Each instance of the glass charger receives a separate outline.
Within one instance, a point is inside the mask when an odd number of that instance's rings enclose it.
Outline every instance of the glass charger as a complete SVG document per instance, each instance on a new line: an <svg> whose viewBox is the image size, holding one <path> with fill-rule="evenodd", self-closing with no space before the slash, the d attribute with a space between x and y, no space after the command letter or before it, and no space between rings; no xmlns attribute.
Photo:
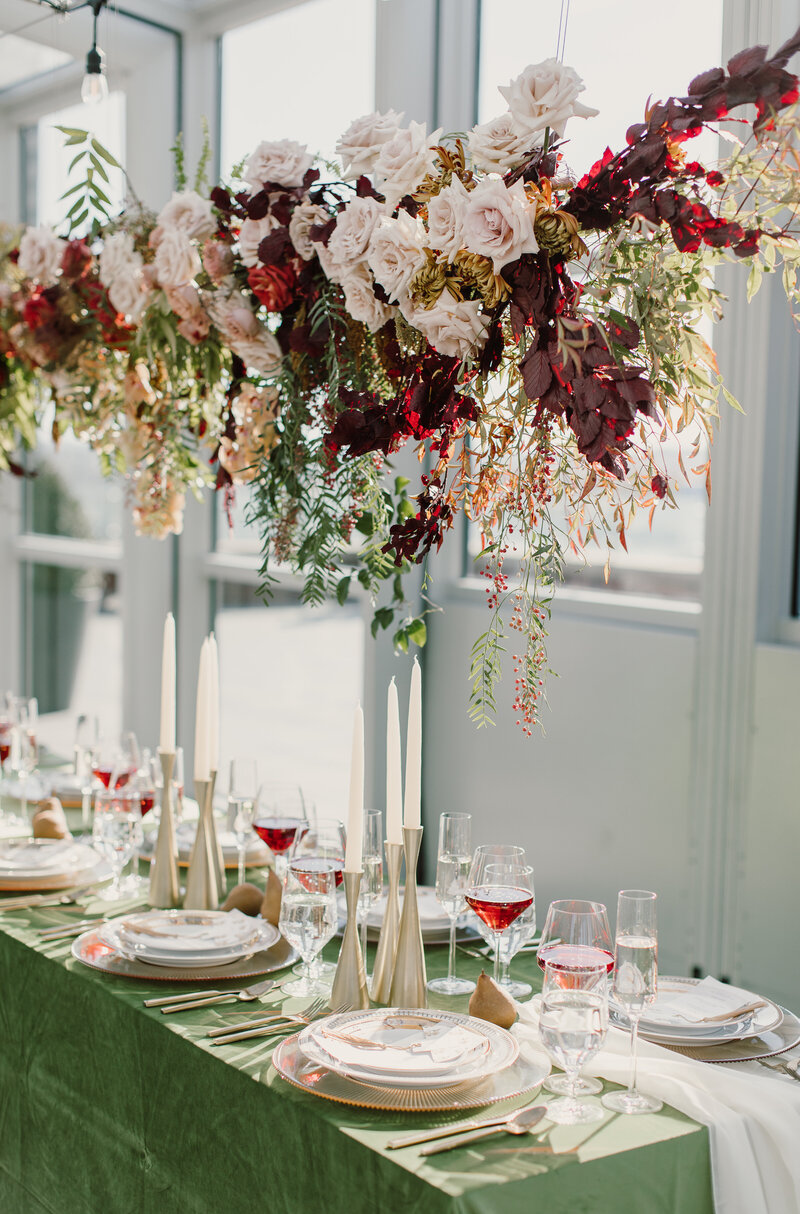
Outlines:
<svg viewBox="0 0 800 1214"><path fill-rule="evenodd" d="M188 968L180 967L154 966L146 962L127 959L101 939L97 931L88 931L73 941L72 954L80 963L103 972L141 980L184 982L218 982L228 978L238 979L258 976L292 966L299 960L299 956L282 936L271 948L222 966Z"/></svg>
<svg viewBox="0 0 800 1214"><path fill-rule="evenodd" d="M682 1045L665 1045L666 1048L699 1061L714 1063L732 1063L752 1061L775 1056L789 1051L800 1043L800 1018L782 1007L783 1019L780 1025L757 1036L728 1042L714 1046L705 1045L693 1047Z"/></svg>
<svg viewBox="0 0 800 1214"><path fill-rule="evenodd" d="M455 1112L497 1103L530 1093L539 1087L550 1071L550 1064L540 1059L519 1059L507 1069L477 1082L430 1089L370 1085L332 1072L307 1058L299 1046L299 1033L282 1041L272 1053L272 1066L279 1076L294 1086L313 1095L345 1104L397 1112Z"/></svg>

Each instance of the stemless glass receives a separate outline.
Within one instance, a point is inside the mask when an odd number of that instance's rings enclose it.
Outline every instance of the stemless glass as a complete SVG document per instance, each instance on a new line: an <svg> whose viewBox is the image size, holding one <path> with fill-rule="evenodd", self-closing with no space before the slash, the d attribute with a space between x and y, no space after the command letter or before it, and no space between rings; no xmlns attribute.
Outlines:
<svg viewBox="0 0 800 1214"><path fill-rule="evenodd" d="M289 852L297 840L309 827L309 808L301 788L296 785L265 784L261 786L259 803L252 827L274 855L276 873L282 881L285 877Z"/></svg>
<svg viewBox="0 0 800 1214"><path fill-rule="evenodd" d="M98 891L95 896L104 901L116 901L126 896L127 891L120 879L122 872L142 840L140 802L138 795L132 792L122 792L103 790L96 794L92 834L93 843L96 848L108 861L112 870L113 880L111 885Z"/></svg>
<svg viewBox="0 0 800 1214"><path fill-rule="evenodd" d="M614 960L606 908L602 903L583 900L558 900L550 903L537 954L538 964L543 970L546 963L564 972L565 985L574 973L603 964L608 972L613 968Z"/></svg>
<svg viewBox="0 0 800 1214"><path fill-rule="evenodd" d="M455 975L456 923L466 904L465 894L471 866L472 851L471 844L471 815L467 813L442 813L439 822L439 837L436 876L436 897L450 921L448 972L447 977L433 979L427 982L428 988L438 994L453 996L469 993L475 989L475 983L467 979L458 979Z"/></svg>
<svg viewBox="0 0 800 1214"><path fill-rule="evenodd" d="M603 1114L599 1106L587 1104L579 1098L577 1083L581 1066L599 1051L607 1031L608 1015L607 973L605 963L594 967L587 965L572 973L570 985L564 986L564 969L546 963L539 1023L540 1038L549 1055L566 1073L566 1096L547 1104L547 1116L557 1124L582 1124L602 1120Z"/></svg>
<svg viewBox="0 0 800 1214"><path fill-rule="evenodd" d="M254 758L231 759L227 814L227 825L236 837L238 852L238 884L244 883L246 874L246 855L248 842L251 836L258 798L257 762Z"/></svg>
<svg viewBox="0 0 800 1214"><path fill-rule="evenodd" d="M383 816L380 810L367 809L364 813L364 821L362 843L362 878L360 886L357 907L357 918L360 924L362 954L366 967L367 929L367 922L369 910L379 898L383 889Z"/></svg>
<svg viewBox="0 0 800 1214"><path fill-rule="evenodd" d="M283 984L282 991L293 996L313 996L328 993L329 988L321 978L318 968L318 956L323 947L334 935L338 921L338 912L336 890L336 870L332 864L323 865L311 858L289 861L283 884L279 929L287 941L299 951L308 969L308 976Z"/></svg>
<svg viewBox="0 0 800 1214"><path fill-rule="evenodd" d="M630 890L620 892L618 896L613 993L616 1002L622 1005L629 1019L631 1028L631 1076L627 1091L614 1091L603 1097L603 1104L614 1111L630 1114L657 1112L663 1103L638 1091L636 1087L638 1031L640 1018L646 1005L653 1004L657 993L657 895L649 891Z"/></svg>
<svg viewBox="0 0 800 1214"><path fill-rule="evenodd" d="M327 818L319 818L309 825L308 830L297 838L290 852L290 861L303 860L307 868L313 871L315 867L324 869L329 865L333 866L337 888L342 885L343 877L344 858L346 849L346 830L343 822L339 819ZM336 964L317 960L316 973L325 981L332 980L336 970ZM295 971L307 976L308 968L304 962L297 966Z"/></svg>
<svg viewBox="0 0 800 1214"><path fill-rule="evenodd" d="M501 941L504 932L515 919L534 902L532 884L521 858L508 860L508 852L504 849L488 845L476 849L470 870L465 897L467 903L492 931L495 945L494 970L494 981L499 981L499 964Z"/></svg>

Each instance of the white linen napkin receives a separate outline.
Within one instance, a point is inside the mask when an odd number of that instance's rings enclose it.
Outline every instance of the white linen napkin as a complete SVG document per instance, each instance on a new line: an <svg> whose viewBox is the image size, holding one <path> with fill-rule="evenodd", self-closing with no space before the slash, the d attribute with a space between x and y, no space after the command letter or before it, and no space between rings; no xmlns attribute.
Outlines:
<svg viewBox="0 0 800 1214"><path fill-rule="evenodd" d="M751 1004L757 1000L753 993L721 982L708 975L699 982L681 991L669 990L660 993L654 1004L646 1008L642 1020L653 1024L661 1022L670 1023L677 1017L679 1021L702 1023L706 1018L732 1014L738 1009Z"/></svg>
<svg viewBox="0 0 800 1214"><path fill-rule="evenodd" d="M800 1086L792 1081L782 1085L765 1071L764 1076L743 1073L730 1065L702 1063L640 1039L638 1050L638 1085L644 1093L659 1098L709 1128L715 1207L717 1214L789 1214L800 1209ZM630 1036L621 1030L609 1028L604 1047L582 1072L627 1085L630 1075ZM531 1004L517 1005L519 1020L512 1031L521 1040L538 1040L538 999Z"/></svg>

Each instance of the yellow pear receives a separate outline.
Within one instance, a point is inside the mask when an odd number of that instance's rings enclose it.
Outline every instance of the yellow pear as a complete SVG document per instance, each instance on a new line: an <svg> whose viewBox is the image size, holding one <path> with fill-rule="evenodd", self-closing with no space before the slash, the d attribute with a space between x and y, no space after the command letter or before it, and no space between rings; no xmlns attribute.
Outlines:
<svg viewBox="0 0 800 1214"><path fill-rule="evenodd" d="M507 1029L513 1025L517 1017L513 999L494 982L483 970L477 981L475 990L470 997L469 1006L469 1013L473 1016Z"/></svg>
<svg viewBox="0 0 800 1214"><path fill-rule="evenodd" d="M255 916L260 913L264 896L261 890L255 885L251 883L243 883L235 886L229 893L222 907L225 911L236 909L247 915Z"/></svg>
<svg viewBox="0 0 800 1214"><path fill-rule="evenodd" d="M32 822L33 838L68 839L72 837L68 827L66 817L60 801L57 797L51 797L38 802L36 811L33 816Z"/></svg>
<svg viewBox="0 0 800 1214"><path fill-rule="evenodd" d="M282 888L281 883L274 870L268 869L266 888L261 907L261 916L276 927L278 924L280 915Z"/></svg>

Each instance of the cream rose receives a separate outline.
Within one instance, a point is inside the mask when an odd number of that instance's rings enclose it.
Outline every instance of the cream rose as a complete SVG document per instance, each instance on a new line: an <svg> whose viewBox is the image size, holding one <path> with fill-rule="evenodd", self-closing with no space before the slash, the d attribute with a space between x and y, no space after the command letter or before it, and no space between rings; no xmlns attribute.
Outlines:
<svg viewBox="0 0 800 1214"><path fill-rule="evenodd" d="M398 134L404 113L396 113L393 109L385 113L374 112L354 120L336 144L336 152L342 160L344 179L356 178L362 175L371 173L382 147Z"/></svg>
<svg viewBox="0 0 800 1214"><path fill-rule="evenodd" d="M452 262L455 256L463 246L463 220L465 208L470 194L459 178L455 177L450 184L429 200L428 207L428 245L444 255L448 262Z"/></svg>
<svg viewBox="0 0 800 1214"><path fill-rule="evenodd" d="M350 271L342 280L341 284L344 292L347 311L354 319L366 325L372 333L377 332L394 315L394 310L378 299L375 294L373 277L366 265L362 262Z"/></svg>
<svg viewBox="0 0 800 1214"><path fill-rule="evenodd" d="M38 227L31 227L27 229L20 240L18 266L20 271L28 278L34 279L44 286L52 285L56 280L66 244L49 228L43 225Z"/></svg>
<svg viewBox="0 0 800 1214"><path fill-rule="evenodd" d="M111 234L105 240L99 258L99 278L104 286L109 287L118 276L130 277L141 272L143 264L142 256L135 249L132 236L126 232L120 231Z"/></svg>
<svg viewBox="0 0 800 1214"><path fill-rule="evenodd" d="M279 343L273 334L265 326L259 326L259 332L254 338L242 341L231 342L231 347L238 356L242 359L246 366L264 376L271 376L276 374L281 370L282 354Z"/></svg>
<svg viewBox="0 0 800 1214"><path fill-rule="evenodd" d="M294 141L286 140L261 142L245 163L243 179L250 184L252 194L258 193L266 183L273 183L287 187L301 186L306 173L313 163L313 156L308 153L306 145L302 145Z"/></svg>
<svg viewBox="0 0 800 1214"><path fill-rule="evenodd" d="M201 271L202 265L197 249L187 235L180 228L170 228L165 230L156 252L154 263L159 282L162 287L179 287L191 282Z"/></svg>
<svg viewBox="0 0 800 1214"><path fill-rule="evenodd" d="M405 211L401 211L396 218L382 217L374 229L367 256L367 262L376 279L392 299L400 299L406 295L409 282L424 261L423 251L426 235L423 225L417 218L413 218Z"/></svg>
<svg viewBox="0 0 800 1214"><path fill-rule="evenodd" d="M260 327L259 321L245 298L240 293L225 297L216 296L210 309L213 320L223 335L232 342L248 341L257 337Z"/></svg>
<svg viewBox="0 0 800 1214"><path fill-rule="evenodd" d="M229 244L222 241L207 239L203 245L202 258L203 267L215 285L220 285L232 274L234 267L234 256Z"/></svg>
<svg viewBox="0 0 800 1214"><path fill-rule="evenodd" d="M487 324L481 313L482 301L456 301L446 290L431 309L418 309L408 316L409 322L421 332L431 346L441 354L462 359L481 348L486 340Z"/></svg>
<svg viewBox="0 0 800 1214"><path fill-rule="evenodd" d="M473 128L468 136L468 147L473 163L479 168L487 172L503 172L520 161L532 147L542 142L543 135L520 135L510 111Z"/></svg>
<svg viewBox="0 0 800 1214"><path fill-rule="evenodd" d="M108 298L115 310L119 313L135 321L138 320L147 305L149 294L145 289L143 280L140 274L121 274L116 276L108 289Z"/></svg>
<svg viewBox="0 0 800 1214"><path fill-rule="evenodd" d="M441 128L437 129L428 138L426 124L411 122L409 127L399 130L394 137L382 145L374 167L377 188L384 194L388 207L393 210L404 196L412 192L433 169L437 157L431 145L435 145L441 133Z"/></svg>
<svg viewBox="0 0 800 1214"><path fill-rule="evenodd" d="M162 209L157 219L158 226L163 229L176 227L183 231L192 239L203 240L212 235L216 229L216 225L211 202L203 198L193 190L173 194L171 200Z"/></svg>
<svg viewBox="0 0 800 1214"><path fill-rule="evenodd" d="M479 254L492 260L494 272L499 275L502 268L526 253L536 252L538 247L533 230L535 207L528 202L521 182L516 182L508 188L497 174L490 174L480 182L470 194L464 210L463 223L464 246L469 252Z"/></svg>
<svg viewBox="0 0 800 1214"><path fill-rule="evenodd" d="M304 200L295 207L289 225L290 238L295 250L303 260L308 261L318 254L319 246L310 239L310 229L314 226L324 224L329 218L327 211L320 205Z"/></svg>
<svg viewBox="0 0 800 1214"><path fill-rule="evenodd" d="M348 271L364 259L376 224L385 213L385 207L372 197L355 197L348 202L344 210L338 215L335 227L328 243L328 251L333 260Z"/></svg>
<svg viewBox="0 0 800 1214"><path fill-rule="evenodd" d="M260 264L258 249L261 241L273 231L278 225L278 221L270 214L259 220L245 219L242 223L239 235L239 245L242 261L248 268Z"/></svg>
<svg viewBox="0 0 800 1214"><path fill-rule="evenodd" d="M595 116L598 111L577 101L578 94L586 88L574 69L561 63L554 57L529 67L507 86L500 86L499 91L507 101L517 133L521 136L537 135L548 128L562 138L568 119L574 116L585 118Z"/></svg>

